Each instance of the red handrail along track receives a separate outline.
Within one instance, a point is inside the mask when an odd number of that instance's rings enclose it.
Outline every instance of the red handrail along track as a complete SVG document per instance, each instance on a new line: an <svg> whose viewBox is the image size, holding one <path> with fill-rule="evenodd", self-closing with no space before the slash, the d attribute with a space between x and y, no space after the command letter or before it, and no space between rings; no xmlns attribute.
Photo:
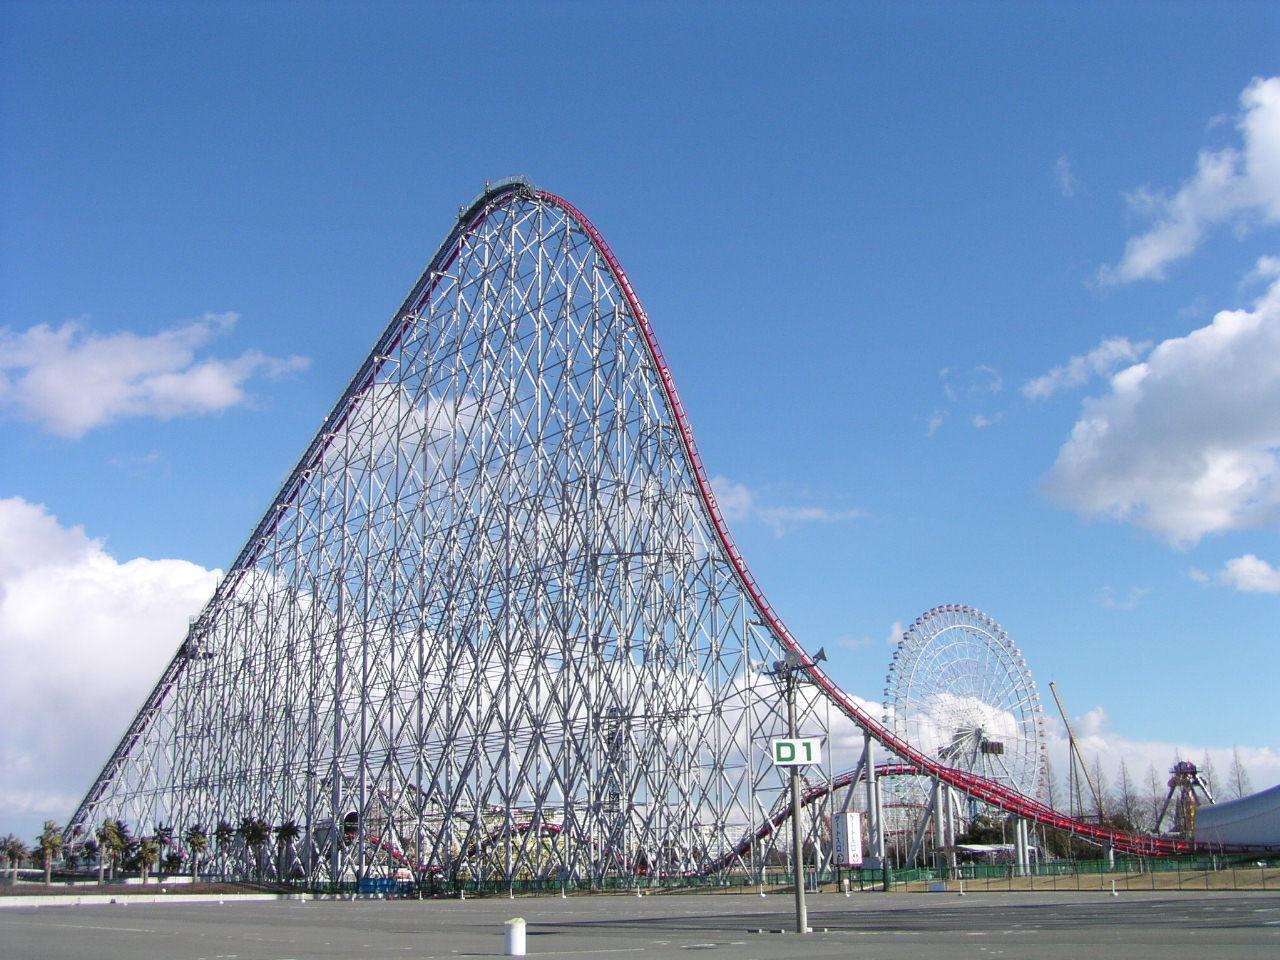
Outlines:
<svg viewBox="0 0 1280 960"><path fill-rule="evenodd" d="M940 764L900 738L860 708L810 657L768 602L740 552L721 513L697 447L691 424L649 319L617 257L595 225L568 200L546 191L536 191L536 197L569 213L588 234L613 273L642 332L678 426L681 440L696 479L703 509L732 565L763 619L780 643L804 658L810 679L841 712L893 753L925 775L936 778L981 801L1029 820L1069 831L1119 851L1155 855L1176 855L1211 849L1193 841L1133 834L1074 819L997 782ZM1232 849L1213 845L1214 851ZM508 198L504 196L495 198L498 203Z"/></svg>
<svg viewBox="0 0 1280 960"><path fill-rule="evenodd" d="M537 189L521 178L490 186L460 213L457 223L377 344L329 414L323 426L286 481L279 501L260 521L206 607L206 612L227 598L247 571L253 567L285 511L277 506L297 497L311 471L318 469L329 446L339 434L354 400L368 390L385 360L431 296L439 280L459 254L465 236L501 208L517 199L535 200L559 208L586 233L612 273L642 333L676 423L687 460L696 481L702 509L742 585L768 629L782 646L803 658L810 679L839 710L908 765L990 805L1046 825L1061 828L1121 851L1163 855L1186 853L1209 848L1190 841L1130 834L1075 820L1005 786L970 773L946 767L902 740L867 713L814 663L767 600L736 545L722 515L696 445L689 419L648 317L618 259L593 223L565 198ZM190 628L186 642L180 647L69 822L68 837L83 826L85 813L111 782L131 748L173 688L206 627L203 614ZM1213 845L1215 852L1235 849Z"/></svg>

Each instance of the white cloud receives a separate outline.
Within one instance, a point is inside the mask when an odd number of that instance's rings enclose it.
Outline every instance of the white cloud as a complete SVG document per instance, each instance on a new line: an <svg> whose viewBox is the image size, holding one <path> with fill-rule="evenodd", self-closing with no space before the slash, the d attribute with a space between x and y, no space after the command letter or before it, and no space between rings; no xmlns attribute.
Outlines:
<svg viewBox="0 0 1280 960"><path fill-rule="evenodd" d="M1003 380L1000 374L995 368L985 364L981 364L966 370L957 370L950 368L944 368L939 371L939 377L947 400L954 403L967 399L979 398L1001 392L1003 388Z"/></svg>
<svg viewBox="0 0 1280 960"><path fill-rule="evenodd" d="M751 514L755 495L746 485L731 480L718 474L710 481L723 517L730 522L745 521Z"/></svg>
<svg viewBox="0 0 1280 960"><path fill-rule="evenodd" d="M1254 267L1243 279L1241 285L1242 289L1261 284L1269 284L1280 277L1280 256L1262 255L1257 261Z"/></svg>
<svg viewBox="0 0 1280 960"><path fill-rule="evenodd" d="M744 484L735 481L720 475L711 478L711 485L722 514L728 522L759 522L768 526L779 538L796 525L810 523L826 524L848 521L865 516L864 512L856 509L836 510L819 506L787 506L762 503L757 493Z"/></svg>
<svg viewBox="0 0 1280 960"><path fill-rule="evenodd" d="M1209 325L1158 344L1146 359L1113 375L1107 395L1085 400L1081 414L1047 478L1045 487L1052 498L1086 516L1103 517L1136 523L1179 545L1194 544L1207 534L1266 525L1280 519L1280 280L1276 280L1251 309L1221 310Z"/></svg>
<svg viewBox="0 0 1280 960"><path fill-rule="evenodd" d="M823 507L762 506L756 508L755 515L761 522L772 529L776 536L782 536L789 528L802 523L816 523L825 524L842 522L857 519L866 515L859 509L834 510Z"/></svg>
<svg viewBox="0 0 1280 960"><path fill-rule="evenodd" d="M45 818L65 821L185 635L189 618L201 610L221 574L182 560L117 559L79 527L65 527L43 507L18 498L0 499L0 675L3 679L4 721L0 726L0 811L17 821L0 824L0 830L18 829L31 836Z"/></svg>
<svg viewBox="0 0 1280 960"><path fill-rule="evenodd" d="M231 329L238 318L234 313L214 314L146 336L124 331L100 335L89 330L82 321L67 322L55 329L43 323L20 333L0 328L0 410L30 421L57 435L77 439L93 429L127 417L149 417L166 420L180 416L217 412L246 402L245 382L257 375L277 376L307 367L307 358L293 356L280 360L251 349L230 360L198 356L214 337Z"/></svg>
<svg viewBox="0 0 1280 960"><path fill-rule="evenodd" d="M1021 388L1023 395L1033 400L1046 399L1063 390L1083 385L1096 376L1109 376L1119 366L1137 361L1151 348L1150 342L1132 342L1122 336L1104 340L1086 354L1071 357L1065 364L1054 368L1047 373L1025 383Z"/></svg>
<svg viewBox="0 0 1280 960"><path fill-rule="evenodd" d="M1221 581L1239 591L1276 594L1280 594L1280 570L1253 554L1247 554L1227 561L1219 577Z"/></svg>
<svg viewBox="0 0 1280 960"><path fill-rule="evenodd" d="M975 408L990 404L992 397L1002 392L1004 385L1003 379L998 370L988 364L980 364L967 369L943 368L937 372L945 399L955 409L941 408L935 409L927 421L926 437L933 438L943 426L952 412L964 417L976 429L985 429L1000 421L1003 415L999 412L991 414Z"/></svg>
<svg viewBox="0 0 1280 960"><path fill-rule="evenodd" d="M891 625L885 642L886 646L893 648L902 640L905 632L905 627L901 621L894 621Z"/></svg>
<svg viewBox="0 0 1280 960"><path fill-rule="evenodd" d="M1122 594L1112 587L1107 586L1100 592L1099 601L1102 606L1108 609L1127 611L1135 609L1152 590L1147 587L1132 587L1126 592Z"/></svg>
<svg viewBox="0 0 1280 960"><path fill-rule="evenodd" d="M1253 80L1241 94L1242 113L1237 122L1243 146L1201 151L1195 173L1172 197L1143 188L1127 198L1135 212L1155 222L1147 232L1130 238L1120 263L1100 269L1098 278L1105 283L1123 283L1141 279L1163 279L1168 264L1192 254L1212 226L1228 222L1243 230L1254 222L1271 223L1280 221L1280 77Z"/></svg>
<svg viewBox="0 0 1280 960"><path fill-rule="evenodd" d="M1054 170L1061 195L1070 199L1075 194L1078 184L1069 158L1064 154L1059 157L1055 164Z"/></svg>
<svg viewBox="0 0 1280 960"><path fill-rule="evenodd" d="M883 640L878 640L870 635L865 635L859 638L849 635L838 637L835 644L850 650L861 650L881 646L896 647L903 635L904 629L902 621L894 621L890 627L886 636Z"/></svg>
<svg viewBox="0 0 1280 960"><path fill-rule="evenodd" d="M947 412L943 410L935 410L928 420L926 434L931 439L943 425L947 416Z"/></svg>

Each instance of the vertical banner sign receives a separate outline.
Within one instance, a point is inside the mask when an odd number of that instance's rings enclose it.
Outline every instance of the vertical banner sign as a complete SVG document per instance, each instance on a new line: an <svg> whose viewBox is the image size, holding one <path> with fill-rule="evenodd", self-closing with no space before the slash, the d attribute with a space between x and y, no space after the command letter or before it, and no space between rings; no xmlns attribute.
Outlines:
<svg viewBox="0 0 1280 960"><path fill-rule="evenodd" d="M777 766L799 766L821 763L821 737L810 737L808 738L780 738L771 740L771 752L773 763Z"/></svg>
<svg viewBox="0 0 1280 960"><path fill-rule="evenodd" d="M835 814L833 818L833 837L832 862L841 867L861 867L863 863L861 824L861 812L851 811Z"/></svg>

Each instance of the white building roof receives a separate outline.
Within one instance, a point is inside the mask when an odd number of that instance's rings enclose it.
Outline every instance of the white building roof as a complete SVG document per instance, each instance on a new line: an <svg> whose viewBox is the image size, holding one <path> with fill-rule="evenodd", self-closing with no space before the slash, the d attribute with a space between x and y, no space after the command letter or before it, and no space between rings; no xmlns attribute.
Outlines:
<svg viewBox="0 0 1280 960"><path fill-rule="evenodd" d="M1280 847L1280 784L1273 787L1239 799L1199 807L1196 816L1195 839L1200 842L1249 845L1271 845Z"/></svg>

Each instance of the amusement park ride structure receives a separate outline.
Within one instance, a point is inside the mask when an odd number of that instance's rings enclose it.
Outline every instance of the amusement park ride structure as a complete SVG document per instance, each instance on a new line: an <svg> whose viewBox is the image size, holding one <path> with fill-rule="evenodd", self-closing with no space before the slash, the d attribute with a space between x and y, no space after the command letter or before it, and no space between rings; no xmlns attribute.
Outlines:
<svg viewBox="0 0 1280 960"><path fill-rule="evenodd" d="M882 723L843 690L799 644L767 601L731 537L652 326L619 262L593 224L571 203L516 177L490 186L469 204L327 417L86 794L65 830L70 846L82 844L105 818L123 819L142 831L254 819L300 824L301 838L277 873L317 882L362 879L399 871L500 881L532 878L600 882L629 875L750 875L787 855L775 829L797 808L831 803L839 786L866 785L872 866L885 856L880 775L908 772L931 781L935 816L981 804L1026 822L1060 828L1115 850L1159 855L1194 851L1194 839L1128 834L1056 811L1040 797L1039 698L1005 706L1016 723L991 712L948 723L942 743L916 744L896 711ZM850 774L812 767L796 802L765 748L788 729L788 714L766 667L791 656L806 680L793 728L830 737L834 711L862 731L862 760ZM950 604L932 611L914 638L925 651L924 627L951 622L990 632L993 626L970 608ZM1029 673L1001 631L995 649L1025 692ZM821 850L821 814L803 824L810 843ZM932 707L965 694L934 689ZM877 745L895 759L878 765Z"/></svg>
<svg viewBox="0 0 1280 960"><path fill-rule="evenodd" d="M1168 784L1168 792L1154 823L1153 830L1160 832L1172 805L1174 809L1172 832L1179 836L1193 837L1195 833L1197 811L1201 803L1214 804L1214 799L1210 785L1201 775L1195 764L1189 761L1179 760L1173 766Z"/></svg>

